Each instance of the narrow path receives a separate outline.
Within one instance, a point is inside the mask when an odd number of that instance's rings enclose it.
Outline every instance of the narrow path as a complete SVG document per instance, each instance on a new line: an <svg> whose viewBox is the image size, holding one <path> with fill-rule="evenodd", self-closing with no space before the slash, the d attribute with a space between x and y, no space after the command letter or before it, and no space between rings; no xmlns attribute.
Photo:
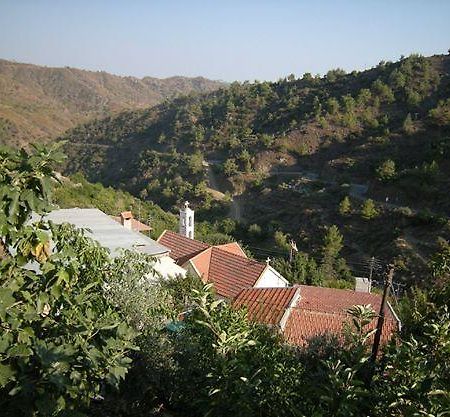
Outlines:
<svg viewBox="0 0 450 417"><path fill-rule="evenodd" d="M217 174L214 172L213 165L221 163L223 161L210 160L206 161L203 161L203 165L207 170L207 178L209 186L209 190L216 199L221 200L225 199L225 195L221 188L217 179ZM230 210L229 217L238 222L242 222L244 219L242 213L242 203L239 196L235 195L232 197Z"/></svg>
<svg viewBox="0 0 450 417"><path fill-rule="evenodd" d="M244 219L242 215L242 202L240 201L240 197L235 195L232 199L232 203L230 213L230 217L236 221L239 222L243 222Z"/></svg>
<svg viewBox="0 0 450 417"><path fill-rule="evenodd" d="M213 168L210 164L208 164L207 169L207 178L211 194L212 193L214 197L215 198L221 200L225 197L225 195L220 189L218 182L216 178L216 174L214 173Z"/></svg>

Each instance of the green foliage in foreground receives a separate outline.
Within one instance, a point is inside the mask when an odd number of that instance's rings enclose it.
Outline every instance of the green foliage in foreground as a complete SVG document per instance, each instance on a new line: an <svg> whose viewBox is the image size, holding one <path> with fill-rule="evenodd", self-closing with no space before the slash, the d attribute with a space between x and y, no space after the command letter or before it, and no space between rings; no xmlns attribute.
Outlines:
<svg viewBox="0 0 450 417"><path fill-rule="evenodd" d="M32 211L42 216L50 208L49 203L52 166L62 156L53 150L36 149L35 154L29 155L24 151L13 153L2 149L0 156L0 223L2 254L0 269L0 405L2 415L21 416L68 415L69 410L80 411L103 392L107 384L117 387L126 374L130 363L128 352L136 348L133 343L135 332L125 324L119 313L104 297L104 281L112 267L107 251L68 224L58 226L40 219L30 222Z"/></svg>
<svg viewBox="0 0 450 417"><path fill-rule="evenodd" d="M112 262L106 251L68 225L57 226L39 219L33 223L28 222L32 209L44 214L48 207L48 191L41 180L51 175L52 152L41 150L34 154L1 152L0 219L2 252L0 266L0 411L5 416L80 416L141 417L155 415L212 416L266 417L277 416L354 417L446 416L450 409L450 279L448 242L443 242L430 267L436 288L404 300L403 312L405 328L396 343L391 343L374 363L369 360L370 344L373 333L367 326L376 316L370 306L355 306L347 312L351 319L341 339L327 334L318 335L302 348L287 347L276 331L247 321L246 314L217 299L209 286L192 290L196 286L190 277L165 281L159 280L152 267L153 259L130 252ZM333 261L337 260L342 243L338 230L329 228L324 240L323 257Z"/></svg>
<svg viewBox="0 0 450 417"><path fill-rule="evenodd" d="M147 297L157 302L157 295L166 292L164 307L156 309L154 325L148 327L139 340L140 350L136 355L134 365L129 377L122 383L120 395L107 397L104 403L93 409L93 415L104 415L106 409L111 416L146 416L151 409L155 415L164 415L164 410L176 415L253 416L331 416L337 417L358 416L391 417L428 415L433 416L445 415L449 405L450 324L446 297L449 291L447 287L445 297L432 292L424 304L410 303L410 315L416 327L410 325L397 344L392 343L374 365L369 361L371 339L374 333L366 328L376 315L369 306L355 306L349 312L352 318L344 340L325 334L316 336L304 348L292 348L285 345L275 332L247 321L245 311L236 311L223 301L217 300L209 287L190 293L188 288L174 290L173 284L160 283L146 289ZM190 306L190 311L177 326L164 326L168 319L167 310L161 314L180 294Z"/></svg>

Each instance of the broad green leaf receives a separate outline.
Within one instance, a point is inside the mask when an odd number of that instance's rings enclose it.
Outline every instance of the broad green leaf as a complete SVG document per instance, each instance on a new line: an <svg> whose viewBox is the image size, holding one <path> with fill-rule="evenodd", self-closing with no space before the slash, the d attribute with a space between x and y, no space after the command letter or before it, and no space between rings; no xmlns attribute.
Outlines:
<svg viewBox="0 0 450 417"><path fill-rule="evenodd" d="M14 380L14 377L15 373L11 366L9 365L0 364L0 387L4 387L10 382Z"/></svg>

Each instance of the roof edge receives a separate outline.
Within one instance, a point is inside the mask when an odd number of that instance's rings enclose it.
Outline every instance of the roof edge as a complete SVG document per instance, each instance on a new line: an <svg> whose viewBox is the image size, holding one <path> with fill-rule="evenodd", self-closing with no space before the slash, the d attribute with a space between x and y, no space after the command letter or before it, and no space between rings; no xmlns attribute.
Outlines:
<svg viewBox="0 0 450 417"><path fill-rule="evenodd" d="M281 331L284 332L286 325L293 308L297 305L297 303L301 296L300 289L298 286L291 301L283 314L279 324ZM290 287L285 287L288 288Z"/></svg>
<svg viewBox="0 0 450 417"><path fill-rule="evenodd" d="M400 319L389 301L387 301L387 304L391 312L394 317L394 318L397 322L399 329L400 332L402 328L402 323Z"/></svg>

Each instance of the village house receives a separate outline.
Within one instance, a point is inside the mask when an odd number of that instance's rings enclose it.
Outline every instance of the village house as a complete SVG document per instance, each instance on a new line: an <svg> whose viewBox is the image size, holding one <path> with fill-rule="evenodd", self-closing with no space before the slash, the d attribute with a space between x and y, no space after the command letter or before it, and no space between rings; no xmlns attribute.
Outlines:
<svg viewBox="0 0 450 417"><path fill-rule="evenodd" d="M228 299L232 299L243 289L251 287L287 287L290 283L267 262L260 262L248 258L237 242L227 244L212 246L202 242L186 237L174 232L165 230L157 240L161 244L170 249L169 256L180 266L194 276L198 277L205 283L213 283L217 296Z"/></svg>
<svg viewBox="0 0 450 417"><path fill-rule="evenodd" d="M184 276L187 272L175 263L170 256L170 249L155 241L149 237L137 231L133 224L139 229L141 227L137 221L133 223L131 220L134 220L130 212L125 212L125 215L120 217L125 221L130 221L124 224L113 219L99 209L89 208L72 208L55 210L47 214L45 218L57 224L68 223L73 225L77 228L86 230L88 236L110 251L112 257L118 256L123 250L130 250L146 254L155 258L154 268L157 273L166 278L180 275Z"/></svg>
<svg viewBox="0 0 450 417"><path fill-rule="evenodd" d="M381 295L357 291L301 285L283 288L248 288L241 290L233 300L232 305L237 308L246 308L249 319L253 321L271 326L280 331L287 343L298 346L303 346L312 338L327 334L335 335L338 339L343 337L345 326L351 324L351 317L347 310L356 305L370 305L378 315L382 300ZM394 333L401 329L401 323L389 301L384 308L385 319L381 337L381 343L387 343ZM378 319L374 318L371 323L367 326L367 330L374 330Z"/></svg>

